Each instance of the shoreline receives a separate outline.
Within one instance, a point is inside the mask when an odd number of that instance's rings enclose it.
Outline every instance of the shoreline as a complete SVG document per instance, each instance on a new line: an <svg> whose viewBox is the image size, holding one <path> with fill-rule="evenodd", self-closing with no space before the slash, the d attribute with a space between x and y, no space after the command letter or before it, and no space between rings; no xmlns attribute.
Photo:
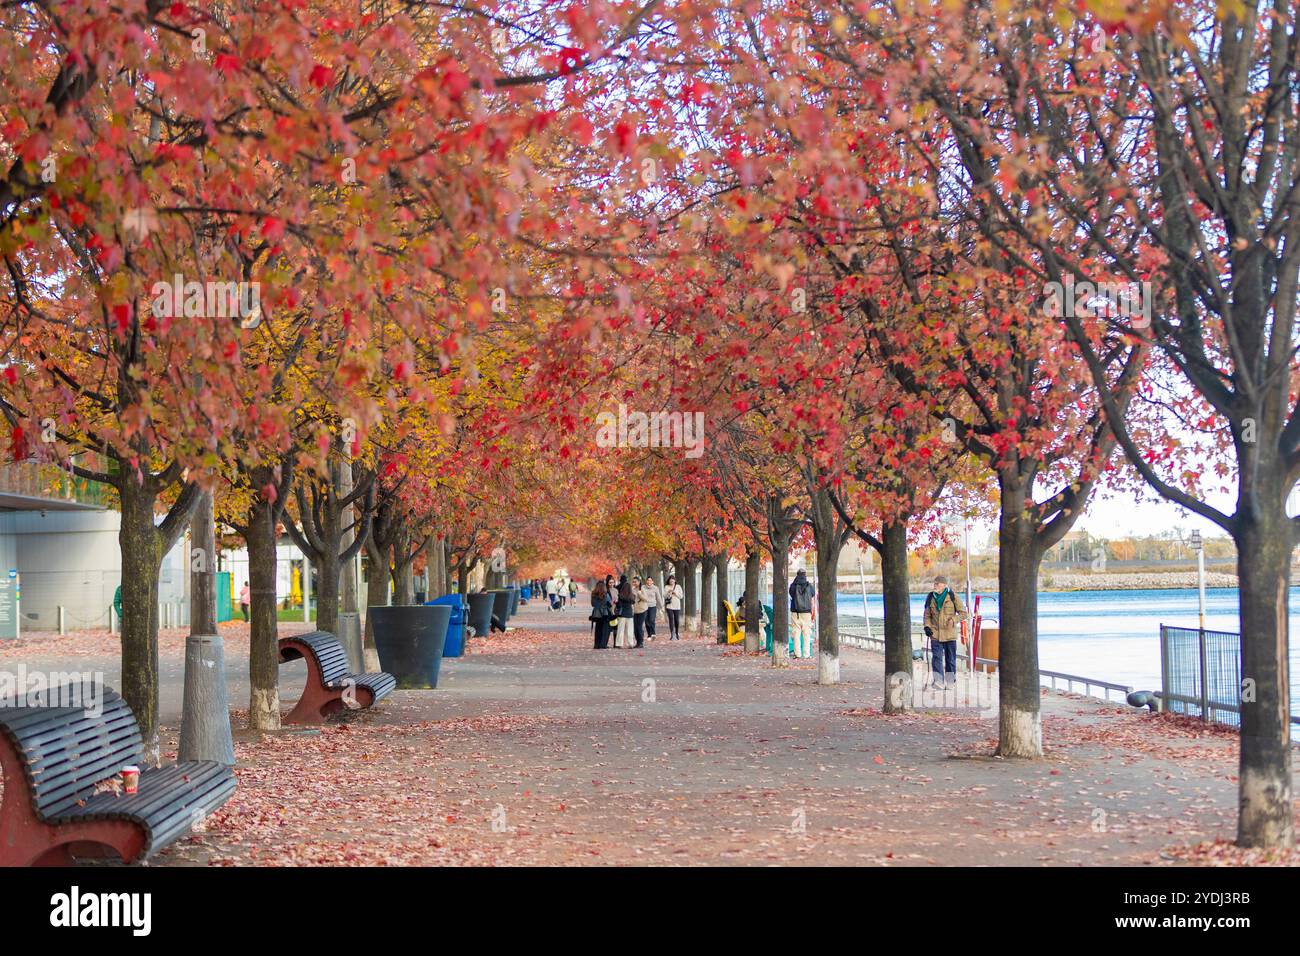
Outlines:
<svg viewBox="0 0 1300 956"><path fill-rule="evenodd" d="M1198 586L1196 571L1162 573L1136 572L1088 573L1058 573L1044 572L1039 575L1038 593L1062 593L1119 590L1197 590ZM1207 572L1205 576L1206 589L1235 588L1239 585L1236 575L1223 572ZM981 593L998 593L998 582L996 578L974 577L971 581L972 590ZM836 591L840 594L861 594L861 587L839 582ZM867 581L867 594L880 595L881 589L878 581ZM964 579L948 574L950 586L964 587ZM913 575L912 585L926 580L924 575ZM1300 586L1300 580L1293 573L1291 586Z"/></svg>

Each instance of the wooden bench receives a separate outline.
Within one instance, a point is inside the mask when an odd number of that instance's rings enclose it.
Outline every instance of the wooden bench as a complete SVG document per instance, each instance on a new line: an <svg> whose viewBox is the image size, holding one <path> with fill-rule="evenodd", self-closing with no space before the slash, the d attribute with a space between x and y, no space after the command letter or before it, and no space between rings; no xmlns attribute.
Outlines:
<svg viewBox="0 0 1300 956"><path fill-rule="evenodd" d="M301 658L307 662L308 678L301 699L283 721L290 724L321 724L328 718L345 710L367 709L391 693L396 686L396 678L384 672L356 674L350 674L345 650L333 634L320 631L283 638L279 642L279 661L283 663Z"/></svg>
<svg viewBox="0 0 1300 956"><path fill-rule="evenodd" d="M96 789L96 785L116 776L124 767L144 764L141 734L133 713L119 695L108 689L85 686L84 690L51 689L48 701L80 703L84 706L0 706L0 767L3 771L4 790L0 813L0 866L65 865L80 857L103 857L114 851L125 863L143 859L190 832L206 815L223 805L234 792L236 784L233 769L217 762L197 761L141 770L136 794Z"/></svg>

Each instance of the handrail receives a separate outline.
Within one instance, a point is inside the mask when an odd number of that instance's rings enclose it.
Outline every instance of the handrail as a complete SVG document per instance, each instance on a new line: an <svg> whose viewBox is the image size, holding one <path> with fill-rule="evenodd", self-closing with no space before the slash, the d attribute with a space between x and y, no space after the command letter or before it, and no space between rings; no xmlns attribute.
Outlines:
<svg viewBox="0 0 1300 956"><path fill-rule="evenodd" d="M1048 670L1039 669L1040 684L1045 678L1051 682L1051 689L1057 690L1057 680L1065 681L1067 685L1067 692L1073 693L1073 684L1078 683L1084 685L1085 696L1096 696L1089 693L1094 686L1104 691L1100 698L1109 701L1111 692L1117 692L1126 695L1134 690L1131 686L1103 680ZM850 633L846 635L842 632L841 637L849 636L854 643L868 643L883 647L884 639L872 636L868 637ZM999 666L999 661L975 656L973 664L995 667ZM969 655L960 659L970 661Z"/></svg>

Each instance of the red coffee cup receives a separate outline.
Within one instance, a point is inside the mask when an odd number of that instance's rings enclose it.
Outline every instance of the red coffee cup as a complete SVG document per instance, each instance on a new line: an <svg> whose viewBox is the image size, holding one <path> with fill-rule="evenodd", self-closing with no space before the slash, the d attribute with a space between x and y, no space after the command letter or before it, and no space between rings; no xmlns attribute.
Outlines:
<svg viewBox="0 0 1300 956"><path fill-rule="evenodd" d="M124 792L128 794L135 794L138 790L138 784L140 772L139 768L135 766L126 766L121 772Z"/></svg>

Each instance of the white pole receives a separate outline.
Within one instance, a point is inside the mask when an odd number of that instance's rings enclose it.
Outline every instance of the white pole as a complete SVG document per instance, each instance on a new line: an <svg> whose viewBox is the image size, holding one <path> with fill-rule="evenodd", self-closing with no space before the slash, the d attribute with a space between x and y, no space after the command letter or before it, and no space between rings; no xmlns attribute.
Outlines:
<svg viewBox="0 0 1300 956"><path fill-rule="evenodd" d="M1205 572L1204 553L1203 548L1197 551L1198 563L1199 616L1199 625L1201 630L1205 629L1206 602L1205 595Z"/></svg>
<svg viewBox="0 0 1300 956"><path fill-rule="evenodd" d="M863 564L860 552L858 558L858 565L862 598L863 613L868 640L872 638L872 633L868 605L868 598Z"/></svg>
<svg viewBox="0 0 1300 956"><path fill-rule="evenodd" d="M972 586L970 566L969 539L969 519L964 520L964 544L966 575L966 600L965 607L968 616L972 607ZM973 626L973 619L968 617L967 632L967 643L968 671L973 673L975 660Z"/></svg>

